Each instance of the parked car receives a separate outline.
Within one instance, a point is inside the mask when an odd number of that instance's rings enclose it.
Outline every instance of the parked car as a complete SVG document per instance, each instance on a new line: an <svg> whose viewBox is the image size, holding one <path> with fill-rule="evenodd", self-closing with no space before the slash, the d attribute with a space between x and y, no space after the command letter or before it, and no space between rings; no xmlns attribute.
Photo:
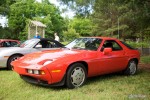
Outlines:
<svg viewBox="0 0 150 100"><path fill-rule="evenodd" d="M67 48L62 48L55 50L50 50L37 52L26 55L23 57L17 60L12 62L13 70L19 74L23 80L24 80L30 83L48 86L52 86L65 85L70 89L82 86L86 81L87 77L97 76L100 75L107 74L115 72L122 72L128 75L133 75L135 74L137 70L137 66L139 62L140 56L140 52L139 54L138 50L134 49L125 43L117 39L105 37L86 37L84 38L80 38L76 39L64 47L66 47Z"/></svg>
<svg viewBox="0 0 150 100"><path fill-rule="evenodd" d="M10 64L12 61L20 57L25 55L26 54L37 51L45 50L50 49L55 49L61 47L65 46L64 45L54 40L50 39L40 38L42 39L31 39L24 42L19 46L21 47L14 47L4 48L0 48L0 68L5 67L7 67L7 69L12 69L11 65Z"/></svg>
<svg viewBox="0 0 150 100"><path fill-rule="evenodd" d="M0 47L13 47L20 44L21 43L17 40L7 39L0 39Z"/></svg>

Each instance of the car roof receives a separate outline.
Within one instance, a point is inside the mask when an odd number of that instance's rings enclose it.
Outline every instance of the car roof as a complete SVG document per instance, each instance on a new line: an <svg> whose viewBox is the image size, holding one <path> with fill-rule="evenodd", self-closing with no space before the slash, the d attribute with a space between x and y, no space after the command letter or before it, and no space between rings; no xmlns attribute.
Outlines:
<svg viewBox="0 0 150 100"><path fill-rule="evenodd" d="M118 40L116 38L108 37L99 37L95 36L97 37L80 37L83 38L97 38L107 40Z"/></svg>
<svg viewBox="0 0 150 100"><path fill-rule="evenodd" d="M0 39L1 43L3 41L15 41L19 42L19 40L7 39Z"/></svg>

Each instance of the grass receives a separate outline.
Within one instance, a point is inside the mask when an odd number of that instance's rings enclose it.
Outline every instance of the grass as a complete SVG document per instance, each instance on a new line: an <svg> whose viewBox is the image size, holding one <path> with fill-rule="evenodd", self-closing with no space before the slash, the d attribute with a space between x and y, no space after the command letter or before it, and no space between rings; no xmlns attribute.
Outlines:
<svg viewBox="0 0 150 100"><path fill-rule="evenodd" d="M65 87L46 87L38 86L27 83L21 79L20 78L18 74L12 71L9 71L1 69L0 72L0 100L138 100L150 100L150 71L143 69L138 70L137 74L133 76L126 76L119 74L112 74L101 76L90 78L87 81L85 85L79 88L75 89L68 89ZM146 58L141 58L144 59L148 59Z"/></svg>
<svg viewBox="0 0 150 100"><path fill-rule="evenodd" d="M146 63L146 64L150 63L150 56L143 56L142 58L141 56L141 61L142 63Z"/></svg>

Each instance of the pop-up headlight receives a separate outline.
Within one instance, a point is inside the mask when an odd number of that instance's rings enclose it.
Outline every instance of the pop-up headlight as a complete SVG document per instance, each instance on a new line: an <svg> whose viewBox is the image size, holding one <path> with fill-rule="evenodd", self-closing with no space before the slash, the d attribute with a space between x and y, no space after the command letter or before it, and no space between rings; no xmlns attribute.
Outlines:
<svg viewBox="0 0 150 100"><path fill-rule="evenodd" d="M43 63L44 66L51 63L53 60L48 60Z"/></svg>

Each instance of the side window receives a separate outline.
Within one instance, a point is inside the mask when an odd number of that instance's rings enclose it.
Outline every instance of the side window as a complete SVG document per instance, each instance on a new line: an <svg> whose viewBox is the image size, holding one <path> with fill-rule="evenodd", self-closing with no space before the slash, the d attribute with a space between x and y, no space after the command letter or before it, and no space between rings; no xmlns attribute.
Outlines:
<svg viewBox="0 0 150 100"><path fill-rule="evenodd" d="M123 50L122 49L122 47L116 42L114 42L113 45L113 51Z"/></svg>
<svg viewBox="0 0 150 100"><path fill-rule="evenodd" d="M40 42L36 44L35 47L36 48L43 48L42 44Z"/></svg>
<svg viewBox="0 0 150 100"><path fill-rule="evenodd" d="M95 52L98 48L101 42L101 40L99 39L92 39L90 40L85 43L85 49L90 50L94 50Z"/></svg>
<svg viewBox="0 0 150 100"><path fill-rule="evenodd" d="M50 41L47 41L47 48L53 48L54 43Z"/></svg>
<svg viewBox="0 0 150 100"><path fill-rule="evenodd" d="M11 46L17 46L18 43L14 41L11 41Z"/></svg>
<svg viewBox="0 0 150 100"><path fill-rule="evenodd" d="M112 51L115 51L122 50L122 48L116 41L112 40L109 40L105 41L101 49L102 52L104 49L105 48L112 48Z"/></svg>
<svg viewBox="0 0 150 100"><path fill-rule="evenodd" d="M50 41L40 41L39 44L42 45L42 48L53 48L53 45L54 43Z"/></svg>
<svg viewBox="0 0 150 100"><path fill-rule="evenodd" d="M6 41L7 42L3 42L2 44L2 47L10 47L10 43Z"/></svg>

